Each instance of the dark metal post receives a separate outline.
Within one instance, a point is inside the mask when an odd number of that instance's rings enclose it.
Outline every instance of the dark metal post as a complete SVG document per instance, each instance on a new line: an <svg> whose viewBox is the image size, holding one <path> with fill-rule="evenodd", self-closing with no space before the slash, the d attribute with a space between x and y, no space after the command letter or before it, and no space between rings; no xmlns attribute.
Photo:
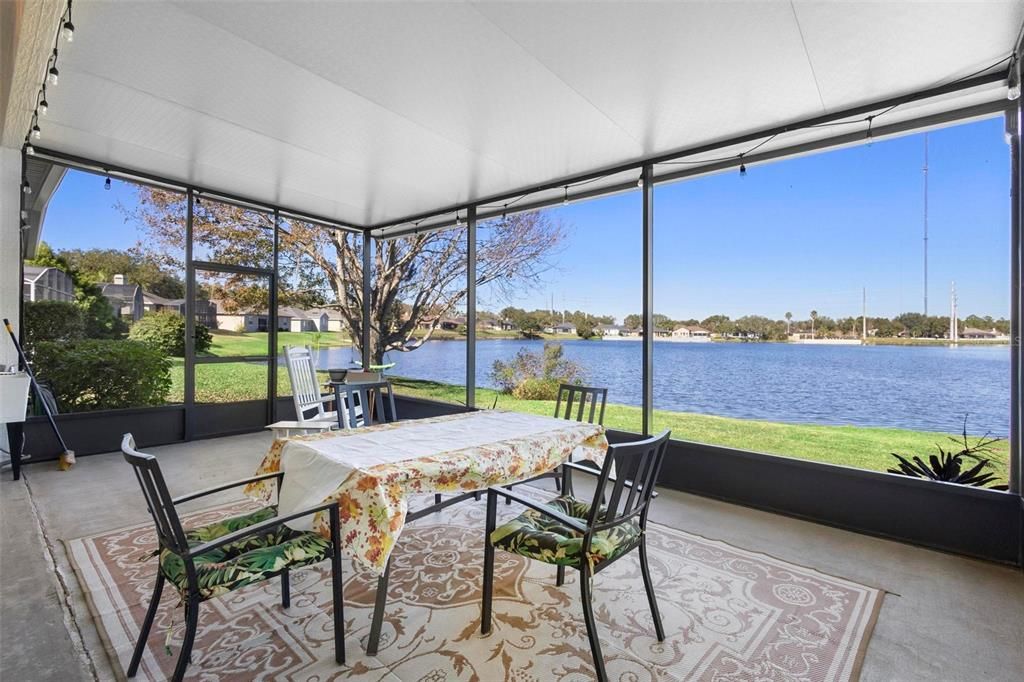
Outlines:
<svg viewBox="0 0 1024 682"><path fill-rule="evenodd" d="M1021 124L1022 110L1019 104L1006 113L1006 131L1009 139L1011 163L1011 185L1010 189L1011 207L1011 353L1010 361L1011 387L1009 481L1009 490L1020 493L1024 484L1021 478L1021 446L1022 402L1021 398L1022 382L1021 372L1022 366L1021 324L1024 313L1022 306L1022 266L1024 262L1022 251L1022 215L1021 194L1024 189L1021 160Z"/></svg>
<svg viewBox="0 0 1024 682"><path fill-rule="evenodd" d="M369 230L363 230L362 259L362 363L364 371L370 368L371 360L371 308L372 286L371 272L372 262L371 256L372 250L372 238Z"/></svg>
<svg viewBox="0 0 1024 682"><path fill-rule="evenodd" d="M267 388L268 406L267 415L269 425L277 421L276 416L277 411L276 400L277 376L278 363L277 358L278 332L278 290L279 246L279 209L273 209L273 226L272 275L269 280L269 318L271 322L268 335L268 384Z"/></svg>
<svg viewBox="0 0 1024 682"><path fill-rule="evenodd" d="M653 194L653 166L647 163L642 170L642 226L643 262L642 327L643 331L642 344L642 430L644 435L650 435L652 427L653 405L653 353L654 333L653 250L654 235L653 230L654 213Z"/></svg>
<svg viewBox="0 0 1024 682"><path fill-rule="evenodd" d="M476 308L477 230L476 207L472 206L467 209L467 296L466 315L467 319L466 348L466 406L472 409L476 407L475 387L476 363Z"/></svg>
<svg viewBox="0 0 1024 682"><path fill-rule="evenodd" d="M195 316L196 312L195 299L196 294L195 271L193 260L193 248L194 190L190 187L187 191L187 212L185 226L185 261L186 265L185 326L184 398L185 404L185 414L184 437L186 441L194 438L195 422Z"/></svg>

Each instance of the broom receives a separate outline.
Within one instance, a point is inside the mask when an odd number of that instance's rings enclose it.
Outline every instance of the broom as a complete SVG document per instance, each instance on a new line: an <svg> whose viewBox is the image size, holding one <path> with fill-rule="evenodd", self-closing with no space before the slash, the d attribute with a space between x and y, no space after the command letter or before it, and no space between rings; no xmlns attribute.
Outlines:
<svg viewBox="0 0 1024 682"><path fill-rule="evenodd" d="M53 413L48 402L44 397L30 365L8 319L4 317L3 321L28 376L56 437L62 449L58 464L60 471L67 471L75 462L75 453L67 447L54 419Z"/></svg>

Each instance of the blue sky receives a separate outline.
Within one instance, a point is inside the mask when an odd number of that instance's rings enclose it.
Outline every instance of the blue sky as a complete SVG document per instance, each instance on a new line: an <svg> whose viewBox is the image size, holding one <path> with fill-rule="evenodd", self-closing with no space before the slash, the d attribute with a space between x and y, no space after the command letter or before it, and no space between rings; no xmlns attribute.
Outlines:
<svg viewBox="0 0 1024 682"><path fill-rule="evenodd" d="M916 135L750 168L745 178L735 171L655 188L655 305L657 312L679 319L722 313L735 317L756 313L780 319L788 309L800 320L812 309L833 317L860 314L862 286L867 288L869 316L923 310L922 197L923 135ZM950 281L956 280L962 314L1009 315L1009 150L1004 141L1002 117L929 133L929 313L948 314ZM496 300L481 290L481 306L498 309L509 303L527 308L548 307L553 294L555 308L583 309L622 317L641 308L640 192L550 209L568 228L568 237L553 269L513 301ZM120 202L131 207L135 198L131 185L114 180L111 191L103 191L103 177L70 171L48 209L43 238L56 248L127 248L143 237L115 206Z"/></svg>
<svg viewBox="0 0 1024 682"><path fill-rule="evenodd" d="M811 309L833 317L861 314L862 286L867 288L868 314L889 316L923 309L923 134L749 168L745 178L735 171L655 188L655 309L676 319L701 318L718 313L730 315L759 314L780 319L788 309L797 318L807 318ZM929 314L948 314L950 282L956 280L962 314L1009 316L1009 152L1000 118L929 132ZM548 307L553 293L556 308L603 310L619 317L640 310L640 192L633 193L553 209L553 213L570 227L570 238L559 258L559 267L517 302L521 307Z"/></svg>

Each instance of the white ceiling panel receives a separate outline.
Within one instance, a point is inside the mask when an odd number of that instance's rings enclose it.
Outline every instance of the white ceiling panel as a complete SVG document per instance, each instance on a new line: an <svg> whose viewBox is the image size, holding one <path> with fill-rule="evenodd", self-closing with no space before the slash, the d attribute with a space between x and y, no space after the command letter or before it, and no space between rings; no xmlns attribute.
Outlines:
<svg viewBox="0 0 1024 682"><path fill-rule="evenodd" d="M1024 16L1024 2L916 2L444 3L240 2L222 0L125 2L76 0L76 41L61 48L61 84L50 91L51 114L43 120L44 147L356 225L373 225L802 119L948 82L1008 56ZM1000 97L996 87L929 105L928 112ZM774 141L772 146L842 132L817 129ZM914 106L887 115L891 122L913 114ZM613 178L587 185L591 189L621 181Z"/></svg>

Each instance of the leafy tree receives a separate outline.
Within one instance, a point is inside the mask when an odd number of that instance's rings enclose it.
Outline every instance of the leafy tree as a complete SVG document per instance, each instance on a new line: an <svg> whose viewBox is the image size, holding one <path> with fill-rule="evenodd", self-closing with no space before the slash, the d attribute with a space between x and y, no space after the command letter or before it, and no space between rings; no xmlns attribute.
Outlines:
<svg viewBox="0 0 1024 682"><path fill-rule="evenodd" d="M159 262L158 259L146 253L139 246L125 251L115 249L61 250L61 256L79 275L82 279L95 283L112 282L115 274L123 274L127 282L140 285L145 291L167 298L182 298L185 294L185 286L183 280Z"/></svg>
<svg viewBox="0 0 1024 682"><path fill-rule="evenodd" d="M643 321L641 315L637 314L630 314L626 315L623 321L624 326L631 329L639 329L642 325Z"/></svg>
<svg viewBox="0 0 1024 682"><path fill-rule="evenodd" d="M811 326L811 337L814 338L815 328L815 322L818 316L817 310L813 310L810 312Z"/></svg>
<svg viewBox="0 0 1024 682"><path fill-rule="evenodd" d="M372 289L370 293L370 356L373 363L382 363L385 352L413 350L429 340L444 316L451 315L466 299L466 230L452 229L377 242L372 258ZM280 304L291 305L311 295L319 296L339 311L357 347L361 344L363 331L362 236L290 218L280 222ZM529 286L549 267L547 259L562 242L565 230L545 212L515 214L489 222L477 244L477 286L489 284L505 295ZM193 243L214 261L244 265L267 264L272 260L273 215L205 200L193 213ZM147 231L151 240L167 253L179 252L184 240L185 196L140 185L138 208L132 215ZM232 277L219 284L216 294L225 301L225 308L265 305L265 294L248 286L249 278Z"/></svg>
<svg viewBox="0 0 1024 682"><path fill-rule="evenodd" d="M183 316L175 312L163 311L146 315L132 325L128 339L145 342L158 348L166 355L178 357L185 357L185 343L186 321ZM195 353L202 353L207 351L212 343L212 336L209 331L204 325L197 323L195 327L194 341Z"/></svg>
<svg viewBox="0 0 1024 682"><path fill-rule="evenodd" d="M35 258L27 259L25 263L46 267L55 267L67 273L72 279L75 295L75 304L82 312L83 329L86 338L122 338L127 330L127 326L117 315L103 294L99 286L80 275L68 261L63 257L63 253L55 253L46 242L42 242L37 248Z"/></svg>
<svg viewBox="0 0 1024 682"><path fill-rule="evenodd" d="M790 333L791 321L793 317L792 312L785 312L786 328L787 335Z"/></svg>

